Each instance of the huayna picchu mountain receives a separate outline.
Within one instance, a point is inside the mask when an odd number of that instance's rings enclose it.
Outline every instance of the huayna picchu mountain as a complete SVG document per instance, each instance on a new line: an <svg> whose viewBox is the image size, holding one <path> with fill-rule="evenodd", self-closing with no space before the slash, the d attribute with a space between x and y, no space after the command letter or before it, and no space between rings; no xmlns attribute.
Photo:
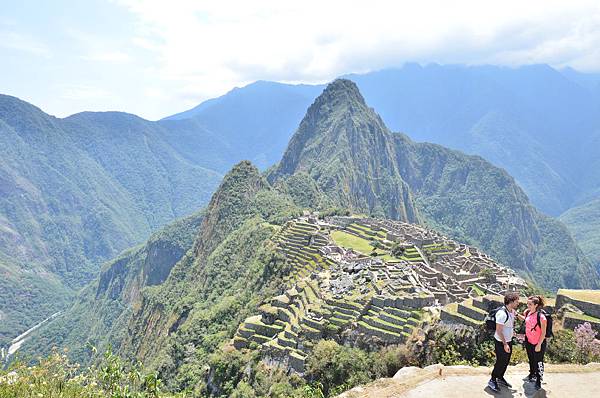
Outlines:
<svg viewBox="0 0 600 398"><path fill-rule="evenodd" d="M45 346L79 343L74 351L85 361L83 335L97 345L113 344L118 353L157 371L169 388L214 396L231 396L241 380L228 378L265 363L311 373L310 350L323 348L316 341L322 338L370 349L404 341L427 316L421 307L454 302L487 293L497 293L509 286L526 288L523 278L535 273L535 281L545 286L597 287L598 277L561 224L538 213L508 174L479 158L431 144L415 143L404 135L390 132L365 102L353 82L338 79L329 85L308 111L279 164L262 175L249 161L240 162L226 175L202 214L171 225L145 246L135 248L105 266L99 279L82 292L77 306L61 314L55 322L41 328L31 340L44 338ZM78 329L51 329L84 314L90 319ZM172 236L180 236L183 242L175 252L170 244L158 244Z"/></svg>
<svg viewBox="0 0 600 398"><path fill-rule="evenodd" d="M327 196L334 197L339 206L353 210L367 211L368 213L416 223L418 216L407 184L403 179L396 160L396 154L391 134L379 116L368 108L353 82L346 80L337 80L328 86L309 108L297 131L292 137L280 163L276 170L269 178L273 181L281 177L301 172L307 172Z"/></svg>

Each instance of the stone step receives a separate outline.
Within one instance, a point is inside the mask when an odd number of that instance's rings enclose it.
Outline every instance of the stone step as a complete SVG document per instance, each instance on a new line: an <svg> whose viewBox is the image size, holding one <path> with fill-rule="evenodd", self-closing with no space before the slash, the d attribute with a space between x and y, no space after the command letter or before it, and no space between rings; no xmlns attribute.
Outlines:
<svg viewBox="0 0 600 398"><path fill-rule="evenodd" d="M345 308L340 306L331 306L330 308L332 312L337 312L352 317L356 317L360 315L360 312L356 310L352 309Z"/></svg>
<svg viewBox="0 0 600 398"><path fill-rule="evenodd" d="M272 337L269 337L258 334L253 334L248 340L248 341L255 342L259 344L263 344L266 343L272 339Z"/></svg>
<svg viewBox="0 0 600 398"><path fill-rule="evenodd" d="M376 336L388 343L399 343L403 342L407 337L401 333L393 332L383 329L374 326L369 324L364 321L358 321L358 329L362 332L368 335L372 336Z"/></svg>
<svg viewBox="0 0 600 398"><path fill-rule="evenodd" d="M402 326L395 325L379 318L372 317L368 316L364 316L363 319L364 322L376 328L386 330L390 332L399 333L403 331Z"/></svg>
<svg viewBox="0 0 600 398"><path fill-rule="evenodd" d="M411 312L406 310L396 308L392 307L384 307L384 311L391 314L395 315L401 318L408 318L411 316Z"/></svg>
<svg viewBox="0 0 600 398"><path fill-rule="evenodd" d="M457 309L458 313L464 315L477 321L481 322L486 318L487 312L473 306L472 304L472 300L468 300L459 304Z"/></svg>
<svg viewBox="0 0 600 398"><path fill-rule="evenodd" d="M248 329L242 326L238 328L238 333L241 337L246 338L246 339L255 334L255 331L253 330Z"/></svg>
<svg viewBox="0 0 600 398"><path fill-rule="evenodd" d="M406 325L407 320L406 318L402 318L385 312L381 312L379 315L381 319L389 323L390 323L394 324L398 326L404 326L405 323Z"/></svg>
<svg viewBox="0 0 600 398"><path fill-rule="evenodd" d="M304 324L312 328L317 330L322 331L324 327L324 323L321 319L321 321L317 321L308 317L303 317L300 324Z"/></svg>
<svg viewBox="0 0 600 398"><path fill-rule="evenodd" d="M247 347L249 343L247 339L244 338L239 336L235 336L233 340L233 346L238 350L242 349Z"/></svg>
<svg viewBox="0 0 600 398"><path fill-rule="evenodd" d="M278 335L277 340L278 344L284 347L295 348L296 348L297 344L298 343L294 340L286 338L284 332L283 332Z"/></svg>
<svg viewBox="0 0 600 398"><path fill-rule="evenodd" d="M347 321L349 321L355 318L357 316L345 314L335 310L333 310L332 315L332 317L340 319Z"/></svg>
<svg viewBox="0 0 600 398"><path fill-rule="evenodd" d="M489 311L487 304L483 302L483 298L481 297L477 297L473 299L473 306L487 312Z"/></svg>
<svg viewBox="0 0 600 398"><path fill-rule="evenodd" d="M343 326L349 323L349 321L347 320L341 319L334 316L333 316L328 319L329 323L339 327Z"/></svg>
<svg viewBox="0 0 600 398"><path fill-rule="evenodd" d="M481 322L475 320L471 318L465 316L457 312L458 304L456 303L452 303L441 309L440 319L445 322L458 324L462 324L467 326L471 326L477 328L481 326Z"/></svg>
<svg viewBox="0 0 600 398"><path fill-rule="evenodd" d="M321 330L316 329L309 326L305 324L301 324L300 328L302 332L306 337L307 338L311 340L315 340L321 338L322 334Z"/></svg>

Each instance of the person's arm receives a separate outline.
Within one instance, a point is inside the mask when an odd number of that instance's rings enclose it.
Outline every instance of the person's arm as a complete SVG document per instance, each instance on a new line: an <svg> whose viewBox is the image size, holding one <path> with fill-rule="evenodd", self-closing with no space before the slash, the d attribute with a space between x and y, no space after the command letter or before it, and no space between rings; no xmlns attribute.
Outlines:
<svg viewBox="0 0 600 398"><path fill-rule="evenodd" d="M540 339L536 345L535 349L536 353L541 351L541 346L543 342L545 339L547 327L547 321L544 315L541 315L541 319L540 320L542 332Z"/></svg>

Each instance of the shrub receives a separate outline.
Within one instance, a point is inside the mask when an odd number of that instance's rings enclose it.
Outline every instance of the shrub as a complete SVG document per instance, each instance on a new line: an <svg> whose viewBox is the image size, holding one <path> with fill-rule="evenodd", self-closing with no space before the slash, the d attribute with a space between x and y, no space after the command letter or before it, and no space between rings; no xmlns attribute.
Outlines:
<svg viewBox="0 0 600 398"><path fill-rule="evenodd" d="M53 350L52 354L46 358L40 360L39 365L29 366L21 361L14 362L8 370L0 373L0 398L26 397L97 398L150 398L171 397L174 395L162 393L161 384L155 373L143 374L139 365L129 367L118 357L109 351L105 354L103 363L98 366L81 369L79 365L68 360L66 354Z"/></svg>
<svg viewBox="0 0 600 398"><path fill-rule="evenodd" d="M424 366L436 363L440 363L446 365L490 365L494 359L494 350L492 341L483 330L476 329L460 325L449 325L439 324L428 331L421 356L419 365Z"/></svg>
<svg viewBox="0 0 600 398"><path fill-rule="evenodd" d="M554 332L554 337L548 342L546 354L549 362L562 363L572 363L576 362L576 358L577 346L575 340L574 330L562 329Z"/></svg>

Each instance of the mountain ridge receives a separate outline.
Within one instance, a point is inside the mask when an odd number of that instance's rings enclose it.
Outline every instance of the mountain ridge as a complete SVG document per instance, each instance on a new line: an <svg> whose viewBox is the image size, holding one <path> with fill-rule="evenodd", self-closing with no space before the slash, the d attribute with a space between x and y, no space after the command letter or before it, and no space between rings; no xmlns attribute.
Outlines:
<svg viewBox="0 0 600 398"><path fill-rule="evenodd" d="M0 256L9 259L2 268L10 270L10 278L1 278L0 309L7 317L0 327L0 344L62 308L76 290L94 278L101 263L127 247L143 241L154 230L175 218L183 216L207 202L210 194L221 175L218 171L201 167L186 160L162 138L163 130L159 125L125 113L84 113L61 119L45 114L42 110L15 97L0 96L0 230ZM30 306L17 297L29 297Z"/></svg>

